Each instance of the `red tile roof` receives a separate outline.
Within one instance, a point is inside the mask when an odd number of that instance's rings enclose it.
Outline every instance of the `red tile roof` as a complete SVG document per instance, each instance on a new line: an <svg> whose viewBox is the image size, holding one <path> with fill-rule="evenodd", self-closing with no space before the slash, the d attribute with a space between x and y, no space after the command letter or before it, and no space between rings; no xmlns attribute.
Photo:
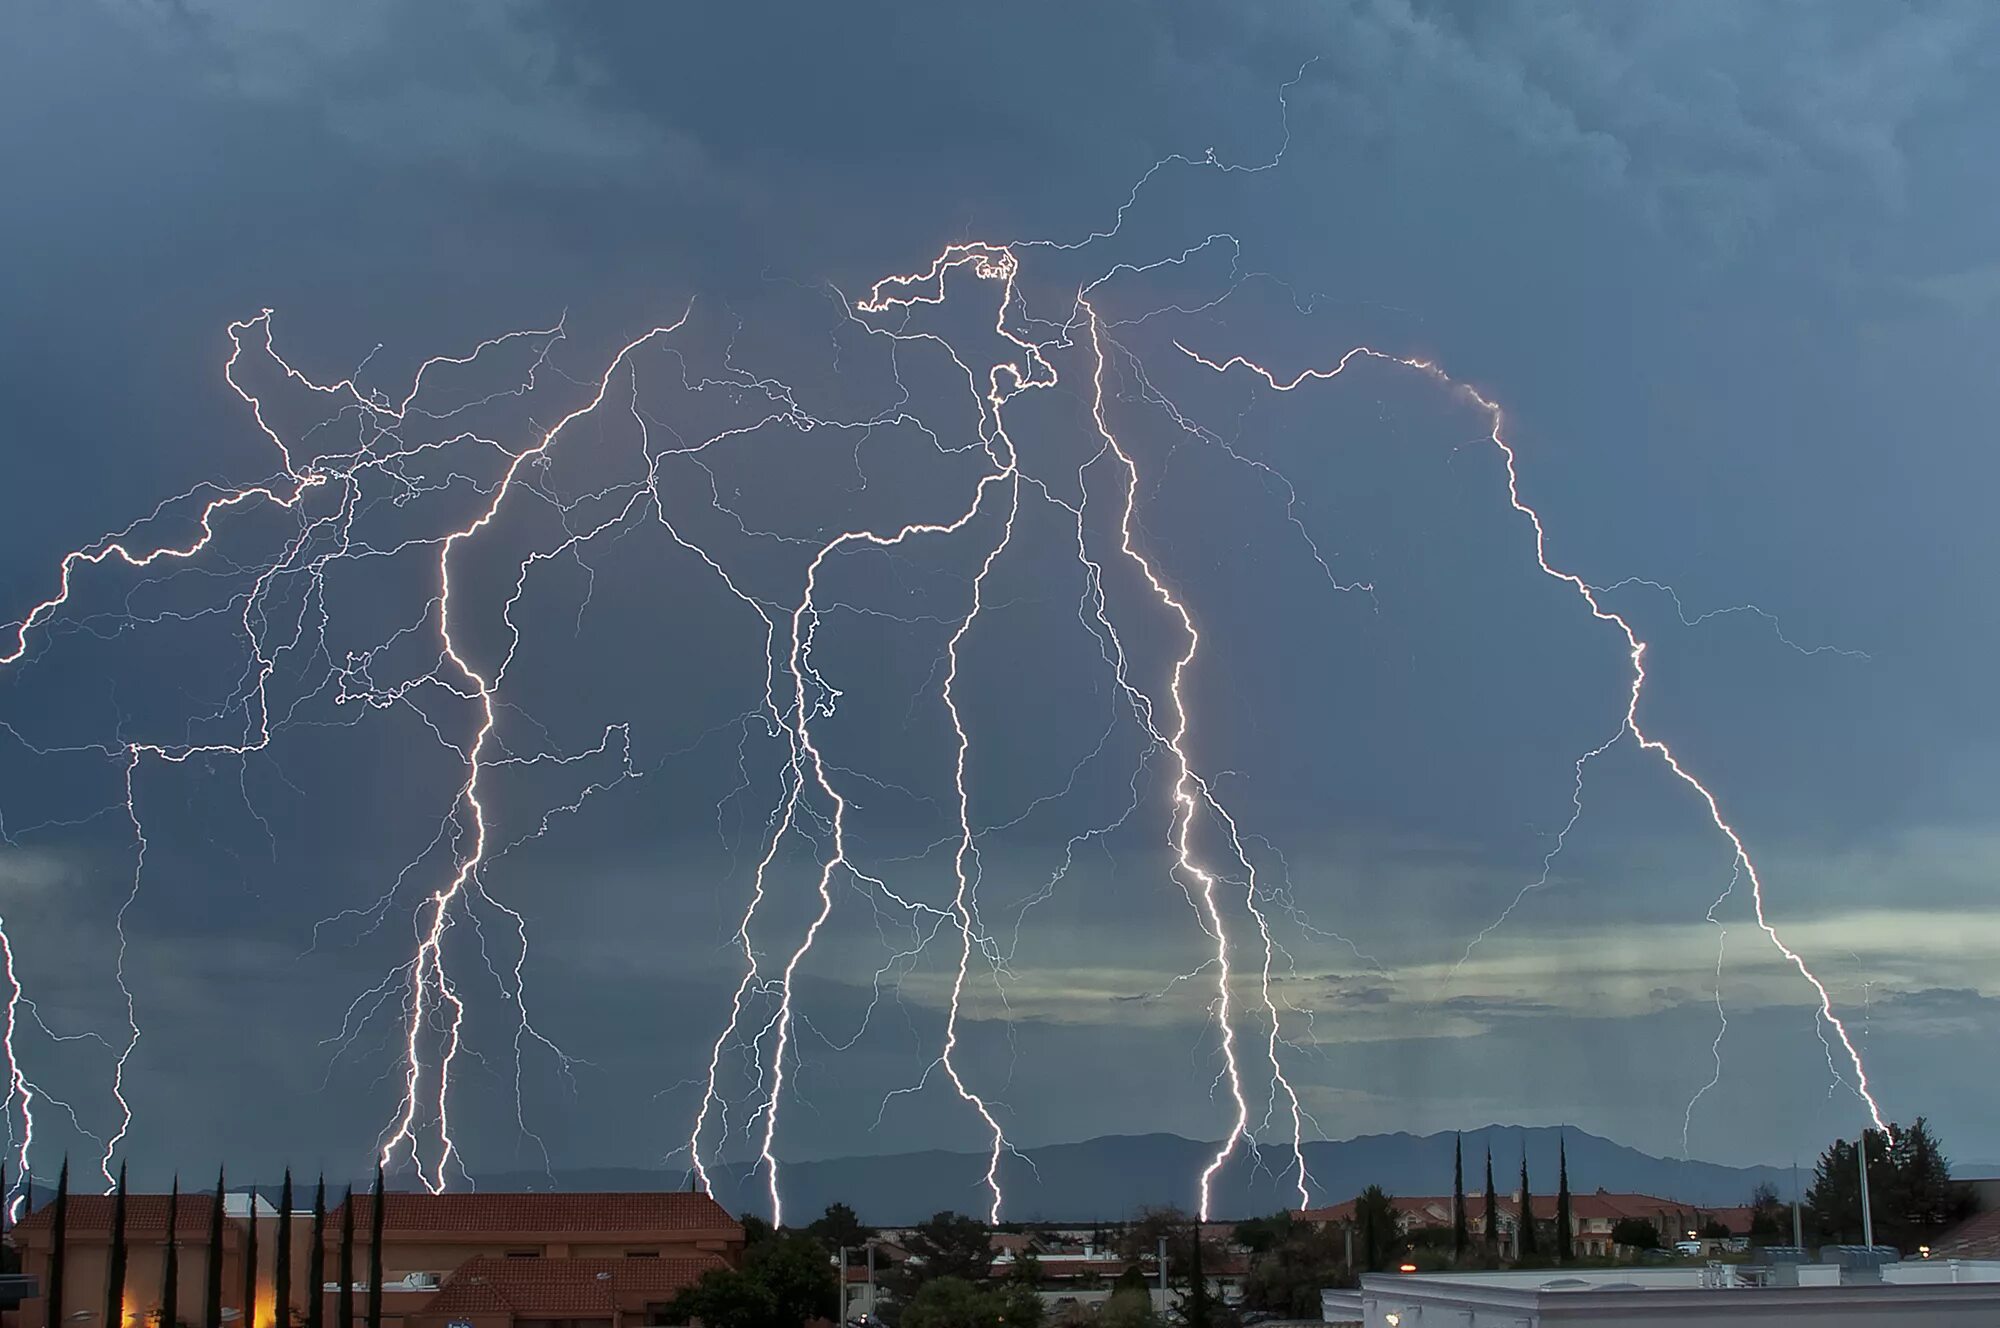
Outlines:
<svg viewBox="0 0 2000 1328"><path fill-rule="evenodd" d="M702 1230L741 1231L740 1224L710 1196L695 1191L626 1193L472 1192L438 1194L391 1192L384 1196L384 1229L389 1232L542 1233L596 1234ZM357 1231L368 1231L373 1212L372 1194L352 1195ZM339 1229L338 1206L328 1220L328 1230Z"/></svg>
<svg viewBox="0 0 2000 1328"><path fill-rule="evenodd" d="M706 1272L727 1267L721 1256L713 1255L649 1259L550 1258L518 1259L483 1257L469 1260L453 1273L419 1314L460 1316L505 1313L526 1318L610 1317L623 1297L648 1297L665 1300L694 1283Z"/></svg>
<svg viewBox="0 0 2000 1328"><path fill-rule="evenodd" d="M65 1224L69 1232L110 1233L115 1201L111 1195L69 1195ZM169 1195L127 1194L126 1225L128 1234L163 1236L166 1231ZM175 1226L178 1238L205 1240L215 1203L212 1194L181 1194L176 1211ZM50 1230L53 1225L53 1205L52 1201L23 1216L13 1229L25 1233Z"/></svg>
<svg viewBox="0 0 2000 1328"><path fill-rule="evenodd" d="M2000 1258L2000 1209L1975 1214L1944 1233L1931 1245L1933 1258Z"/></svg>
<svg viewBox="0 0 2000 1328"><path fill-rule="evenodd" d="M1322 1208L1299 1210L1294 1215L1296 1220L1316 1223L1353 1221L1358 1200L1350 1199L1341 1203ZM1441 1206L1446 1213L1450 1212L1451 1196L1434 1197L1422 1196L1390 1196L1389 1201L1393 1211L1404 1214L1420 1214L1432 1206ZM1480 1200L1475 1196L1468 1199L1468 1211L1477 1213Z"/></svg>
<svg viewBox="0 0 2000 1328"><path fill-rule="evenodd" d="M1703 1210L1703 1219L1712 1220L1721 1224L1733 1235L1748 1235L1757 1210L1750 1206L1732 1206L1707 1210Z"/></svg>

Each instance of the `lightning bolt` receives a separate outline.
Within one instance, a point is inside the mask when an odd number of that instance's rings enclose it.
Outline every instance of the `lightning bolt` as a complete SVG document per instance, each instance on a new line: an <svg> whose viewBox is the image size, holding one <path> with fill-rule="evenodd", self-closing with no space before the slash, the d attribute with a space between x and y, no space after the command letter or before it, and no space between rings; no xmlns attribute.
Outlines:
<svg viewBox="0 0 2000 1328"><path fill-rule="evenodd" d="M388 1167L406 1146L422 1182L435 1193L445 1188L445 1170L456 1150L449 1123L450 1076L462 1043L465 1007L445 969L443 943L451 912L477 874L487 849L488 825L480 787L488 745L497 723L496 691L502 665L491 681L466 657L452 633L452 551L495 521L524 466L549 454L567 427L602 406L619 370L639 347L679 330L692 310L673 323L659 326L626 343L614 357L588 403L570 412L544 433L540 441L514 454L487 506L474 520L444 537L438 555L438 632L444 654L475 694L480 720L467 758L468 774L455 802L465 808L471 821L471 843L450 880L430 896L410 974L407 1002L404 1093L399 1112L380 1149L381 1163ZM444 1048L436 1058L434 1104L439 1149L430 1173L425 1172L416 1136L418 1105L426 1068L420 1037L434 1010L444 1010Z"/></svg>
<svg viewBox="0 0 2000 1328"><path fill-rule="evenodd" d="M1731 897L1741 879L1742 869L1739 861L1733 868L1730 882L1707 910L1705 920L1717 928L1717 941L1714 998L1718 1019L1718 1027L1711 1049L1714 1064L1711 1078L1691 1096L1684 1113L1682 1157L1688 1158L1692 1116L1700 1099L1719 1085L1723 1067L1721 1048L1729 1025L1722 997L1721 982L1728 928L1716 917L1716 912Z"/></svg>
<svg viewBox="0 0 2000 1328"><path fill-rule="evenodd" d="M888 976L944 936L950 977L937 1053L903 1095L941 1078L983 1132L988 1221L1003 1214L1002 1162L1012 1151L998 1093L966 1072L967 990L984 964L1004 1002L1011 954L981 923L982 840L1070 790L1039 796L1015 820L984 826L961 666L991 606L992 574L1012 552L1025 501L1051 503L1073 522L1080 621L1115 683L1113 726L1128 712L1145 747L1131 776L1132 801L1114 821L1068 839L1061 864L1021 911L1052 894L1083 844L1109 835L1137 814L1150 762L1165 767L1166 870L1203 936L1203 962L1166 985L1204 983L1226 1133L1197 1176L1200 1216L1211 1218L1219 1177L1241 1153L1261 1161L1260 1131L1289 1138L1288 1177L1303 1207L1313 1200L1303 1145L1319 1128L1286 1071L1285 951L1265 907L1274 900L1309 934L1355 944L1307 925L1286 885L1266 885L1248 842L1284 857L1226 802L1200 758L1209 739L1189 696L1204 642L1192 599L1141 537L1142 451L1113 419L1114 379L1136 383L1140 408L1163 415L1170 437L1198 439L1276 484L1283 512L1334 590L1374 594L1368 584L1341 580L1306 528L1291 481L1197 424L1154 384L1117 329L1214 308L1246 281L1236 237L1221 232L1152 262L1116 262L1068 289L1059 319L1032 317L1021 285L1024 257L1062 258L1117 237L1148 183L1170 166L1250 174L1278 167L1291 141L1288 94L1306 70L1278 90L1285 137L1268 162L1228 163L1213 152L1164 156L1136 180L1108 227L1078 239L951 243L922 269L881 278L858 300L836 291L835 368L846 328L886 344L898 399L860 418L818 414L781 378L739 365L732 337L718 373L696 374L673 343L694 310L625 342L581 388L586 399L517 447L457 426L472 407L530 392L565 326L507 332L458 355L423 360L401 398L362 388L353 375L321 385L277 354L269 311L230 325L225 377L278 457L277 474L241 488L197 484L126 528L62 556L55 590L14 623L0 666L21 663L70 602L82 571L112 563L134 571L194 561L214 544L226 519L256 508L291 514L298 528L229 603L249 652L241 679L207 723L242 713L242 733L172 744L124 739L93 749L122 765L123 805L136 844L131 889L117 915L117 976L128 1027L111 1075L119 1122L101 1154L105 1178L133 1124L125 1071L142 1033L125 971L125 916L138 900L148 845L135 787L142 766L263 754L309 699L414 714L462 767L435 834L371 905L324 918L314 931L354 918L379 928L413 881L433 881L415 902L409 955L346 1009L334 1061L385 1007L401 1013L392 1070L397 1099L375 1151L435 1193L466 1172L451 1118L456 1062L467 1054L467 1000L445 954L451 927L466 920L512 1014L516 1123L539 1144L521 1108L523 1049L544 1047L566 1075L573 1061L529 1020L527 919L489 889L494 864L609 787L641 776L630 722L606 724L595 748L519 752L502 731L502 715L518 713L507 678L524 638L515 616L538 566L569 558L595 581L585 550L649 519L762 626L762 697L737 720L740 783L715 808L752 791L748 743L760 730L777 748L775 801L766 806L744 906L725 946L741 970L710 1053L686 1147L696 1181L707 1190L735 1132L755 1155L775 1225L784 1222L778 1140L809 1023L797 991L844 889L910 929L877 972L863 1030ZM950 830L915 860L950 849L934 899L893 890L849 833L854 780L881 783L839 764L820 727L842 693L814 657L827 616L848 608L824 582L836 559L949 544L972 554L962 610L924 620L949 629L923 703L934 700L952 728ZM705 454L764 432L854 434L857 474L863 441L890 428L912 430L941 453L965 456L978 475L926 519L802 535L756 529L732 508ZM1544 887L1581 812L1585 766L1627 734L1693 792L1733 851L1733 880L1748 880L1759 927L1817 993L1819 1019L1839 1037L1872 1120L1884 1125L1858 1051L1821 981L1767 918L1761 874L1714 793L1638 721L1648 647L1606 597L1634 583L1669 594L1683 623L1765 610L1745 604L1690 617L1669 587L1635 578L1600 587L1550 563L1542 516L1525 502L1499 406L1428 362L1363 347L1288 379L1241 356L1211 359L1175 340L1184 357L1221 375L1243 368L1280 393L1341 375L1357 357L1416 371L1473 401L1489 417L1512 508L1531 525L1536 563L1623 637L1630 662L1630 692L1618 732L1576 761L1572 813L1532 882L1466 948L1452 974L1530 892ZM411 553L424 557L425 606L369 649L330 657L325 573L333 563ZM506 512L538 501L554 512L563 536L525 553L500 608L505 647L482 656L468 631L464 563ZM1092 423L1061 485L1025 464L1007 423L1013 401L1063 382L1057 366L1083 380ZM637 429L644 478L565 498L540 477L578 422L618 411ZM708 507L743 537L784 545L800 579L770 594L668 513L668 460L705 476ZM288 384L327 401L359 431L352 451L307 452L308 435L288 442L238 375L249 345L279 368ZM511 842L500 838L493 782L508 767L615 759L617 765ZM719 393L757 418L691 439L641 408L639 353L649 347L680 364L682 391ZM1188 263L1207 252L1230 257L1227 292L1114 321L1099 307L1109 283ZM525 383L445 410L418 404L429 376L517 340L537 348ZM5 1112L25 1177L40 1090L21 1066L14 1039L25 996L0 919ZM918 419L901 376L903 355L942 356L964 380L978 426L960 443ZM992 364L918 323L966 280L994 299ZM449 492L470 505L463 517L377 545L356 532L363 510ZM784 854L798 844L813 856L803 927L773 943L769 910ZM1125 644L1139 614L1167 623L1176 644L1159 660L1135 662ZM273 697L285 659L323 662L324 678L287 707ZM148 524L194 507L195 534L179 544L150 541ZM728 1073L740 1055L752 1107L732 1124ZM436 649L432 667L395 677L394 651ZM304 581L291 624L276 623L278 585ZM426 708L431 695L465 711L470 733ZM497 462L497 472L456 468L460 451ZM511 953L489 954L486 924L502 937ZM1106 574L1141 591L1128 605Z"/></svg>
<svg viewBox="0 0 2000 1328"><path fill-rule="evenodd" d="M1886 1130L1888 1125L1873 1094L1860 1052L1834 1009L1829 991L1798 952L1787 945L1767 914L1763 879L1738 829L1726 818L1717 795L1689 770L1669 743L1646 732L1637 717L1647 676L1645 661L1646 645L1628 619L1605 607L1596 590L1581 577L1550 563L1543 517L1522 498L1516 451L1503 435L1503 414L1499 404L1470 387L1456 382L1433 361L1396 355L1364 346L1349 349L1330 369L1307 368L1287 379L1241 355L1214 361L1176 341L1174 346L1195 362L1221 374L1239 366L1255 374L1277 392L1291 392L1307 382L1336 379L1357 359L1380 361L1416 371L1456 391L1475 404L1492 422L1487 438L1503 457L1509 504L1532 526L1534 558L1543 574L1573 589L1593 618L1611 625L1624 640L1632 670L1621 732L1629 732L1641 749L1657 755L1665 766L1697 799L1732 850L1733 861L1750 884L1756 924L1811 988L1817 999L1818 1016L1833 1030L1854 1072L1855 1088L1876 1128Z"/></svg>
<svg viewBox="0 0 2000 1328"><path fill-rule="evenodd" d="M4 918L0 918L0 978L6 982L7 993L4 1014L0 1019L0 1050L7 1087L5 1099L0 1101L0 1115L4 1115L14 1155L15 1196L0 1194L0 1202L8 1205L8 1221L18 1220L25 1195L34 1130L34 1103L37 1088L28 1078L15 1051L19 1014L24 998L23 988L16 971L13 951L4 929ZM17 1111L21 1122L17 1133L14 1119Z"/></svg>

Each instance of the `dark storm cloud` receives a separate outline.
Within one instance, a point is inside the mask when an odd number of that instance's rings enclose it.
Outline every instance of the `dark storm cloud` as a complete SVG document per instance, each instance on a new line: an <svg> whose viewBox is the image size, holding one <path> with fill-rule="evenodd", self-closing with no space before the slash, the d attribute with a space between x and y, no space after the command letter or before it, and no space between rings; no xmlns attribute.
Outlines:
<svg viewBox="0 0 2000 1328"><path fill-rule="evenodd" d="M1812 1151L1855 1113L1829 1082L1806 991L1755 927L1730 862L1690 795L1624 742L1592 767L1582 822L1503 929L1466 946L1532 880L1568 815L1573 760L1617 726L1620 649L1535 571L1479 420L1425 383L1384 371L1285 399L1188 370L1167 338L1321 366L1360 339L1439 359L1507 404L1527 495L1549 514L1552 557L1604 584L1636 574L1674 583L1692 615L1754 599L1797 641L1869 653L1800 655L1751 614L1684 627L1664 596L1631 586L1613 597L1654 642L1646 716L1721 790L1765 868L1771 913L1858 1022L1890 1114L1931 1113L1959 1156L2000 1151L1976 1104L1997 1087L1967 1043L1991 1035L1999 853L1988 571L2000 554L1986 393L2000 328L1990 149L1999 47L1991 6L1442 4L920 7L412 5L30 5L0 71L0 111L29 126L0 233L22 260L0 278L9 443L0 466L0 619L46 593L56 556L203 478L262 475L269 455L218 377L224 322L276 305L281 347L327 378L360 362L394 385L424 356L570 313L561 370L588 378L605 348L700 296L690 354L784 368L822 399L879 406L894 380L857 344L833 367L828 279L853 287L966 234L1079 236L1104 227L1146 165L1171 152L1262 162L1278 144L1277 86L1296 73L1285 167L1257 176L1163 170L1104 257L1148 260L1229 228L1267 284L1208 314L1125 331L1160 386L1296 487L1298 528L1276 483L1188 440L1122 376L1113 408L1149 466L1142 533L1204 620L1196 737L1247 831L1289 958L1275 982L1303 1019L1294 1074L1328 1132L1564 1119L1662 1153L1680 1150L1686 1101L1710 1075L1720 943L1726 1077L1692 1117L1692 1151L1741 1162ZM506 856L489 885L533 925L527 1001L574 1066L529 1043L524 1116L558 1164L655 1162L679 1147L738 962L730 936L776 776L750 725L756 624L664 540L631 539L591 568L546 568L509 741L582 750L629 716L641 771ZM450 851L431 849L444 770L411 717L295 734L270 759L142 774L150 844L127 967L147 1030L131 1065L143 1165L167 1149L362 1156L388 1106L393 1009L340 1051L351 1009L406 953L410 913ZM1157 812L1064 854L1130 799L1137 744L1075 614L1075 571L1046 512L996 582L994 630L966 674L981 819L1029 818L982 840L985 920L1017 947L1004 1004L987 976L972 999L967 1063L1024 1144L1151 1128L1214 1136L1213 1047L1200 922L1168 878ZM966 559L913 555L845 565L826 658L852 687L833 730L859 789L858 852L919 899L946 899L943 719L921 703ZM783 1148L801 1156L977 1141L950 1093L898 1096L935 1053L948 974L934 955L872 976L904 935L848 889L801 991L810 1026ZM88 758L32 759L0 731L0 909L50 1028L123 1036L109 964L134 855L114 773ZM233 675L175 635L135 671L121 641L70 629L0 692L0 717L36 742L107 741L213 703ZM925 500L950 486L887 434L830 461L774 438L717 461L716 480L772 528L803 539L866 503ZM463 930L474 1043L460 1113L479 1166L541 1165L514 1115L509 983L484 972ZM37 1040L35 1070L106 1129L107 1048ZM1120 318L1219 293L1221 261L1106 289ZM1087 424L1068 389L1022 405L1035 445L1057 448ZM245 1120L199 1105L244 1078L281 1086L291 1109ZM495 796L517 836L563 786L525 779ZM1300 540L1302 529L1374 598L1333 593ZM784 861L779 916L810 909L804 851ZM94 611L119 611L127 582L101 576ZM377 913L398 868L426 851L417 874ZM714 403L662 402L690 430ZM1150 809L1165 795L1157 764L1135 784ZM512 924L492 906L477 937L498 944Z"/></svg>

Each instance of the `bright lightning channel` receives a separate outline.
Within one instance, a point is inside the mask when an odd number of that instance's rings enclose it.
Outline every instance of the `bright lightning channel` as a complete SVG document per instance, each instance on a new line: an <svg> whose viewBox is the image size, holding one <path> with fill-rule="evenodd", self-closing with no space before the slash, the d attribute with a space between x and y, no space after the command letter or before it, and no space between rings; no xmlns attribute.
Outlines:
<svg viewBox="0 0 2000 1328"><path fill-rule="evenodd" d="M524 917L488 893L482 877L513 845L495 846L487 774L501 767L606 755L618 734L623 779L636 777L630 724L608 724L599 748L573 756L513 755L498 738L503 683L523 635L512 614L536 564L576 551L646 511L762 624L765 664L761 703L746 717L783 745L778 787L731 947L744 966L709 1058L687 1149L698 1184L707 1190L732 1133L723 1062L740 1048L751 1066L753 1110L737 1126L756 1153L774 1224L784 1221L777 1139L799 1025L795 984L834 910L836 885L849 878L911 919L918 939L892 965L949 929L955 951L941 1043L911 1093L939 1073L985 1129L987 1218L1003 1214L1002 1161L1011 1151L997 1102L970 1082L961 1063L966 991L976 953L1000 981L1008 956L979 923L980 838L969 771L974 737L960 698L962 646L980 629L992 571L1011 551L1024 497L1050 502L1073 517L1082 624L1097 638L1126 708L1166 767L1169 870L1213 953L1175 984L1207 976L1228 1131L1198 1176L1200 1216L1211 1217L1217 1179L1239 1151L1257 1152L1250 1067L1270 1073L1264 1128L1281 1113L1289 1125L1290 1177L1302 1207L1313 1200L1303 1144L1318 1128L1285 1070L1275 940L1247 834L1196 761L1197 722L1187 692L1203 639L1192 606L1138 539L1140 462L1110 418L1107 380L1122 355L1150 403L1182 430L1205 435L1153 386L1114 328L1097 307L1098 291L1114 279L1177 264L1235 237L1219 234L1152 264L1120 263L1077 287L1061 324L1029 318L1019 284L1026 251L1073 252L1116 236L1148 183L1168 165L1251 173L1277 167L1290 143L1288 94L1306 70L1279 89L1285 139L1269 162L1239 166L1209 153L1164 157L1137 180L1110 227L1079 240L953 243L921 270L882 278L860 300L841 299L843 317L893 350L940 351L964 377L978 417L977 443L955 450L899 403L867 419L814 416L783 381L737 367L681 385L770 402L761 420L694 442L658 447L639 403L638 351L671 342L693 311L625 343L587 386L589 398L517 450L469 432L409 444L399 429L456 415L417 407L427 375L521 338L539 346L537 371L564 327L506 332L461 355L426 359L399 401L358 387L354 376L320 385L296 369L272 347L270 310L230 326L225 377L279 457L280 477L235 489L196 485L121 531L64 555L55 592L17 621L0 665L16 664L72 597L78 571L113 561L135 570L198 558L217 538L217 520L256 505L293 513L300 528L244 593L240 625L252 653L237 695L246 721L241 739L171 745L130 741L95 749L122 762L123 805L136 845L131 890L117 914L117 975L128 1026L111 1081L120 1119L100 1158L105 1178L133 1123L124 1074L142 1032L124 972L126 914L137 900L148 846L136 788L145 758L168 764L265 752L286 715L274 714L270 686L282 654L299 649L308 629L303 604L290 640L272 640L263 608L277 578L304 575L317 593L324 649L324 571L338 559L432 549L432 592L420 619L330 671L336 702L412 709L465 767L436 836L371 909L344 912L380 921L407 879L447 844L451 866L417 906L411 955L350 1007L337 1041L343 1046L384 1002L400 1003L399 1098L377 1148L384 1165L409 1164L433 1193L465 1170L450 1119L454 1063L464 1051L465 1002L444 961L448 930L480 900L510 918L520 944L509 974L487 963L519 1018L514 1043L518 1121L522 1043L531 1038L571 1062L530 1024L524 986L528 939ZM902 897L852 858L844 771L828 757L816 725L840 694L812 662L825 602L820 576L834 556L965 536L982 534L963 612L952 617L936 697L953 730L950 900L944 907ZM797 600L778 604L744 589L722 560L668 519L660 467L766 428L866 430L912 424L942 451L977 451L986 465L961 502L927 520L786 542L812 547ZM1674 593L1637 577L1599 588L1549 562L1542 516L1524 501L1499 406L1428 362L1363 347L1288 379L1241 356L1213 360L1175 341L1187 358L1217 373L1247 369L1280 393L1339 376L1358 357L1410 368L1464 395L1489 416L1512 507L1532 525L1536 563L1623 635L1631 665L1630 693L1618 733L1577 760L1572 814L1534 881L1466 949L1459 966L1530 891L1544 886L1581 809L1584 767L1627 733L1698 796L1748 882L1758 925L1819 996L1818 1017L1839 1037L1872 1120L1884 1125L1859 1053L1823 984L1767 918L1760 872L1715 795L1638 722L1647 646L1603 597L1633 583ZM411 495L434 491L400 469L420 454L459 445L496 451L506 464L485 484L453 471L483 496L470 520L380 549L354 542L363 474L388 475ZM455 562L523 491L555 506L568 538L524 558L501 614L511 637L499 660L480 661L464 642ZM621 387L646 460L646 480L612 494L612 516L570 527L572 510L533 482L572 425L605 409ZM1094 435L1075 462L1074 503L1024 465L1007 427L1007 407L1022 394L1057 385L1059 359L1080 355ZM300 460L236 374L250 334L289 381L372 423L379 435L348 453ZM1114 560L1136 575L1178 635L1158 695L1137 681L1104 572ZM37 1099L61 1105L30 1080L16 1053L17 1016L27 1003L2 920L4 1103L19 1176L27 1175ZM1002 361L977 368L947 338L909 325L920 306L944 306L949 282L969 278L993 294ZM813 915L798 936L771 956L757 940L776 862L796 838L814 847ZM437 667L388 687L373 682L374 658L404 635L435 632ZM134 532L175 505L198 501L197 532L187 543L147 546ZM425 687L470 705L475 721L469 741L450 739L412 697ZM1237 885L1262 960L1242 973L1222 887ZM1097 549L1089 526L1102 470L1113 474L1116 548ZM1295 514L1296 491L1279 475L1288 496L1285 513L1336 590L1372 590L1339 581ZM1079 842L1125 824L1141 796L1135 770L1132 805L1113 824L1071 839L1055 887ZM605 785L592 784L516 843L535 838ZM1683 623L1744 611L1777 623L1753 604L1690 617L1674 598ZM1243 1018L1253 989L1261 1045L1250 1044ZM307 510L325 494L338 496L332 511ZM1221 445L1237 462L1276 472Z"/></svg>
<svg viewBox="0 0 2000 1328"><path fill-rule="evenodd" d="M1788 946L1767 916L1762 878L1740 833L1725 816L1717 796L1687 768L1668 743L1647 733L1637 717L1647 673L1644 659L1647 648L1628 619L1604 606L1597 591L1577 574L1558 568L1549 561L1545 525L1539 512L1521 497L1516 450L1502 435L1503 415L1500 405L1469 386L1455 382L1433 361L1396 355L1364 346L1349 349L1330 369L1306 368L1288 379L1241 355L1215 361L1175 340L1174 345L1195 362L1221 374L1239 366L1255 374L1274 390L1288 393L1311 381L1326 381L1341 375L1356 359L1372 359L1417 371L1459 392L1486 414L1491 424L1487 438L1503 457L1510 506L1531 524L1536 563L1545 575L1572 588L1595 619L1611 624L1624 639L1632 670L1622 732L1629 732L1642 749L1656 754L1676 778L1693 791L1732 850L1734 862L1749 882L1757 925L1818 996L1818 1015L1836 1034L1854 1074L1854 1086L1876 1128L1887 1131L1888 1125L1875 1098L1861 1056L1845 1025L1833 1008L1830 992L1797 951Z"/></svg>

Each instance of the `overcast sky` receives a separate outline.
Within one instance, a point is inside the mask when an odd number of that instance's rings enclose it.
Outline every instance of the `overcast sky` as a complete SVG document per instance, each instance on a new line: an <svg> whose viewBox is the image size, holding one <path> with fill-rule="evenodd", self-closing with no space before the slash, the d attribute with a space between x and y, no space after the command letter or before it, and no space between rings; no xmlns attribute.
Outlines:
<svg viewBox="0 0 2000 1328"><path fill-rule="evenodd" d="M1456 4L907 6L128 3L17 4L0 85L10 143L0 298L0 624L57 592L64 555L135 523L134 549L187 543L205 496L297 481L225 375L230 325L271 308L270 344L304 378L402 402L422 361L539 328L432 374L403 424L287 377L252 326L234 375L303 472L339 454L439 444L300 501L229 506L199 559L86 567L0 677L0 908L21 989L13 1047L33 1097L37 1174L117 1132L116 1061L134 1118L121 1148L140 1173L362 1166L398 1119L412 938L473 847L463 759L481 724L475 687L440 653L436 541L493 502L509 458L594 397L621 345L665 323L452 556L455 639L495 691L481 870L449 912L442 963L466 1009L448 1122L464 1168L681 1165L744 965L735 935L786 794L787 742L761 712L770 615L780 670L812 555L842 530L953 520L990 466L967 376L1023 357L994 332L1000 285L962 272L915 314L855 315L851 301L963 239L1024 243L1013 326L1048 341L1054 384L1008 404L1026 484L957 670L979 923L955 1065L1020 1146L1155 1129L1220 1139L1231 1126L1210 942L1169 849L1173 757L1146 736L1092 626L1075 502L1138 688L1168 728L1167 677L1187 638L1117 545L1124 473L1101 458L1076 289L1104 274L1105 415L1139 470L1132 538L1203 634L1185 683L1191 763L1239 826L1256 893L1211 812L1194 822L1195 855L1218 871L1246 1093L1260 1140L1290 1137L1268 1056L1252 898L1271 922L1283 1065L1318 1135L1566 1121L1659 1154L1784 1163L1866 1120L1811 988L1753 923L1749 890L1698 797L1626 734L1585 767L1575 826L1576 761L1619 733L1630 669L1618 633L1540 569L1481 410L1430 377L1376 362L1286 394L1187 358L1250 355L1287 379L1361 344L1435 362L1500 403L1553 562L1582 576L1651 644L1641 723L1716 793L1762 874L1768 918L1824 983L1890 1119L1929 1115L1957 1159L2000 1158L1991 1112L2000 942L1993 411L2000 291L1990 130L2000 110L2000 26L1985 4ZM935 1063L956 962L954 734L939 688L1003 504L1000 490L958 534L829 557L819 579L809 725L851 810L829 918L797 971L775 1153L792 1158L986 1144L986 1128ZM813 920L833 804L812 793L773 856L751 941L768 976ZM708 1122L708 1156L755 1154L778 1006L753 989ZM254 737L259 706L244 608L269 653L272 738L246 757L126 755ZM424 1029L415 1137L426 1173L439 1167L434 1028ZM344 500L349 556L259 582L313 521L304 559L333 552Z"/></svg>

